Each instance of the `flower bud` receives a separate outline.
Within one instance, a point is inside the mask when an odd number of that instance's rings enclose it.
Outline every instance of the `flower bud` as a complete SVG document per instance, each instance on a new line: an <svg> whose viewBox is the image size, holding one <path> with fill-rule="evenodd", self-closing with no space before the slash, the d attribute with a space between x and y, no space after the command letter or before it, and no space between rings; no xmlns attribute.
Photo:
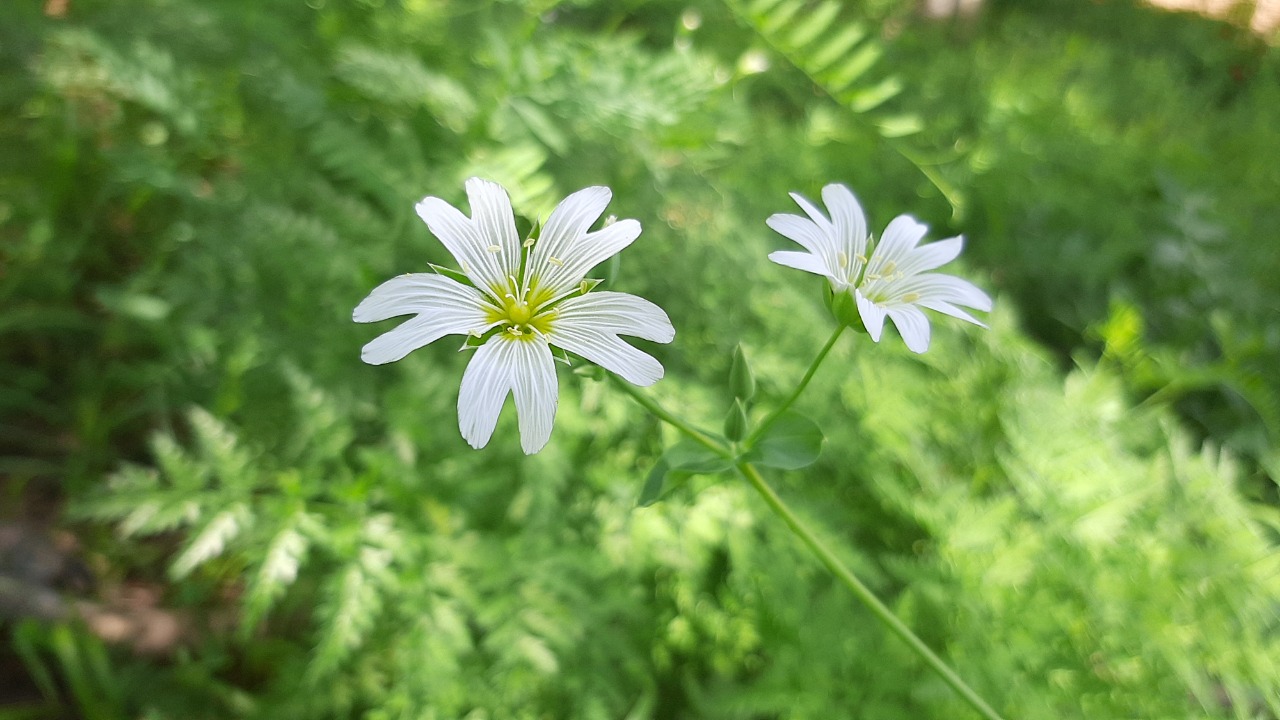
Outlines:
<svg viewBox="0 0 1280 720"><path fill-rule="evenodd" d="M755 395L756 385L754 375L739 344L735 346L730 371L730 386L734 397L748 403Z"/></svg>
<svg viewBox="0 0 1280 720"><path fill-rule="evenodd" d="M726 438L733 442L741 440L746 434L748 423L745 406L740 398L735 398L731 407L725 419L724 426L724 434Z"/></svg>

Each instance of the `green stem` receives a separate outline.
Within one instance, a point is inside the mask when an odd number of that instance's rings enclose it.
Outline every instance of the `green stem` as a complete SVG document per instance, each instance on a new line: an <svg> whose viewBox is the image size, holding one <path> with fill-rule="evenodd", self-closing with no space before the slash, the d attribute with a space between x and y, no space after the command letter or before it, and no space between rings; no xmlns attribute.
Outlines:
<svg viewBox="0 0 1280 720"><path fill-rule="evenodd" d="M731 458L732 454L724 445L668 411L628 382L610 373L607 375L613 380L614 384L628 394L642 406L659 419L671 425L695 441L723 457Z"/></svg>
<svg viewBox="0 0 1280 720"><path fill-rule="evenodd" d="M845 325L839 324L828 340L811 363L801 380L790 396L758 425L742 443L743 447L750 448L785 411L797 400L814 376L818 368L832 348L845 329Z"/></svg>
<svg viewBox="0 0 1280 720"><path fill-rule="evenodd" d="M749 462L739 461L735 467L755 488L770 507L845 586L882 622L909 646L960 695L980 714L988 720L1002 720L1001 716L973 690L940 658L878 599L871 591L798 518L767 483L756 468Z"/></svg>

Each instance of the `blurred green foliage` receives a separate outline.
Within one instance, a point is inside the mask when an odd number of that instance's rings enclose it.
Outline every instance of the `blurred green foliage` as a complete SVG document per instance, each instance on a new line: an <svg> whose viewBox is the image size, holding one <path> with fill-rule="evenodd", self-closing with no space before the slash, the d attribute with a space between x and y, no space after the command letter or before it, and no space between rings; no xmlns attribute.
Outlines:
<svg viewBox="0 0 1280 720"><path fill-rule="evenodd" d="M991 3L976 20L925 21L911 3L436 0L174 0L17 2L0 5L0 484L12 520L32 495L52 487L97 577L100 602L127 585L149 587L189 625L162 658L104 642L79 622L7 624L13 687L30 687L0 717L879 718L964 716L960 701L833 582L736 478L697 476L637 509L645 474L675 438L606 385L565 373L553 442L531 459L520 454L509 412L487 450L471 451L457 434L455 402L463 358L440 342L391 367L362 366L358 348L380 330L350 323L350 310L378 281L449 259L411 210L426 193L461 202L463 179L478 174L504 183L522 215L543 218L561 196L592 183L614 188L612 212L645 224L613 285L659 302L678 327L674 345L647 347L668 369L654 396L709 427L726 416L733 349L741 342L755 369L758 409L784 398L828 333L817 280L768 264L767 215L791 209L785 193L843 180L860 193L876 230L905 210L933 224L933 238L965 232L969 267L999 294L990 332L938 323L931 352L913 357L894 339L845 338L800 402L829 438L818 465L779 476L781 492L913 627L1008 717L1276 717L1280 710L1275 442L1280 423L1277 218L1280 61L1272 47L1227 25L1124 3Z"/></svg>

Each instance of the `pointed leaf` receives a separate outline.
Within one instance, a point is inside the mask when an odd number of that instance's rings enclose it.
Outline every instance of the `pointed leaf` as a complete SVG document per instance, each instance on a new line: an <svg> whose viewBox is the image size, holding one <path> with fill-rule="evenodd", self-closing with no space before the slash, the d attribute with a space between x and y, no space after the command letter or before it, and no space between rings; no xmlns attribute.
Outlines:
<svg viewBox="0 0 1280 720"><path fill-rule="evenodd" d="M637 507L648 507L658 500L664 488L667 476L670 471L670 467L664 458L660 458L655 464L648 474L645 482L637 499Z"/></svg>
<svg viewBox="0 0 1280 720"><path fill-rule="evenodd" d="M810 465L816 461L821 453L824 437L819 427L807 417L794 413L786 413L770 426L765 435L758 440L747 456L748 460L769 467L787 470L799 469Z"/></svg>
<svg viewBox="0 0 1280 720"><path fill-rule="evenodd" d="M699 444L689 440L682 440L667 450L650 471L637 501L637 506L645 507L656 502L667 488L669 482L700 474L711 474L730 469L733 465L732 461Z"/></svg>
<svg viewBox="0 0 1280 720"><path fill-rule="evenodd" d="M722 456L702 445L686 439L679 442L666 451L663 457L672 470L684 471L690 474L711 474L733 468L732 460Z"/></svg>

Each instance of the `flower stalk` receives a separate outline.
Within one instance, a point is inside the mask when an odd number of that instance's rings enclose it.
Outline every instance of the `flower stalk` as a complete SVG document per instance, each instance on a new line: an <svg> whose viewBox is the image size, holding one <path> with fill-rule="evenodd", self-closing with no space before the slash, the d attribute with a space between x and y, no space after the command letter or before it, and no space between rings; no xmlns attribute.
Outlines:
<svg viewBox="0 0 1280 720"><path fill-rule="evenodd" d="M776 420L790 408L803 392L814 376L817 370L842 334L846 326L839 323L836 328L810 365L798 385L783 403L771 413L751 432L743 443L744 447L749 448L761 437Z"/></svg>

